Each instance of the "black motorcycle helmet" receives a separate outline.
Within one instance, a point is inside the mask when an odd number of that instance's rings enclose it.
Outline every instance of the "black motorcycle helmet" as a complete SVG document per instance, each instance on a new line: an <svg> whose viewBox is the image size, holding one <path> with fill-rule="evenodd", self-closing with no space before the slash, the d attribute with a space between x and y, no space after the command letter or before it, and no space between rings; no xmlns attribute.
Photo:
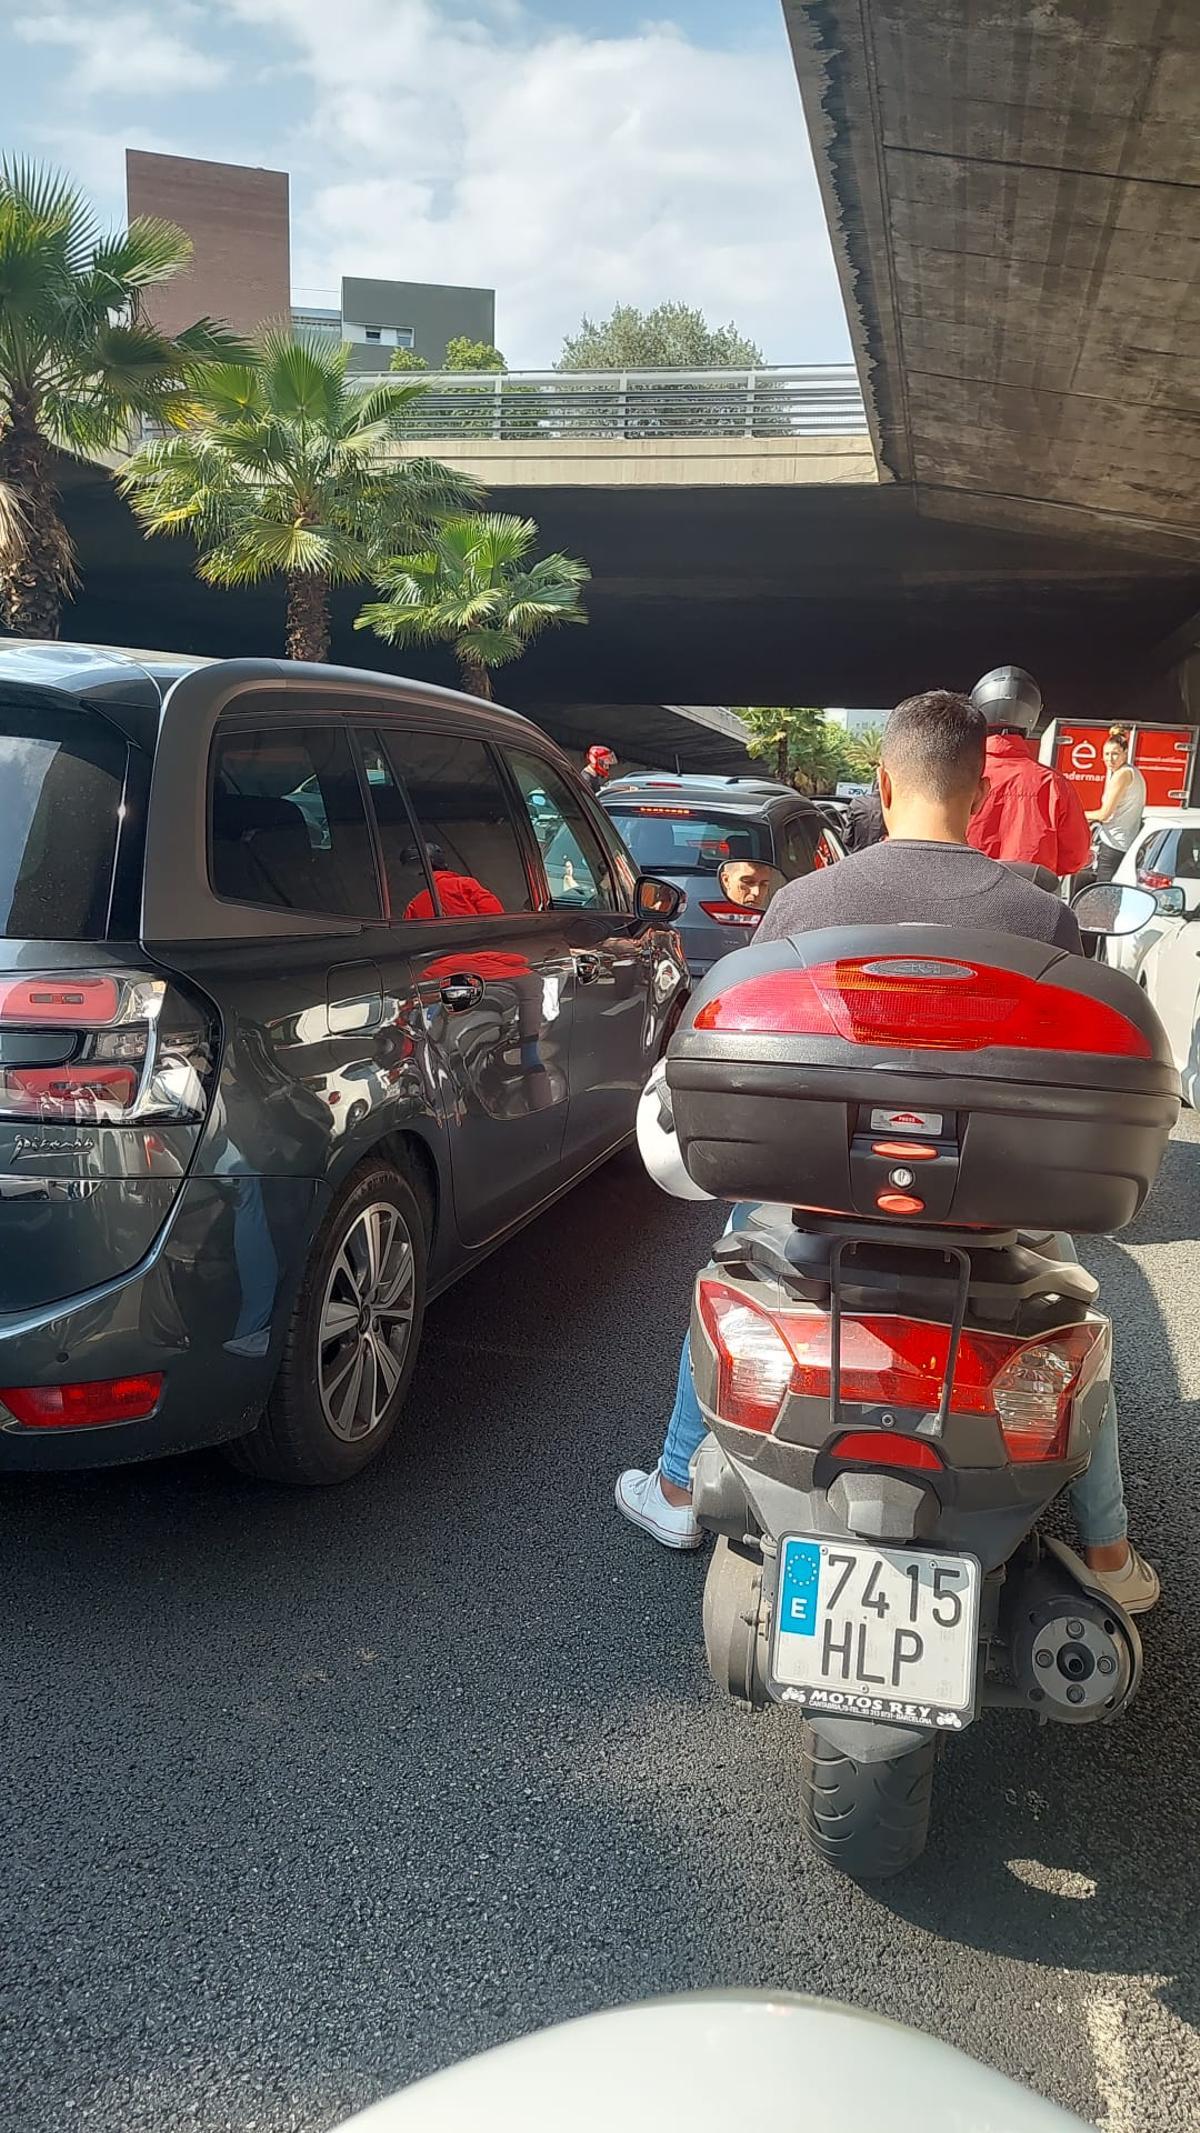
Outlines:
<svg viewBox="0 0 1200 2133"><path fill-rule="evenodd" d="M990 727L1013 729L1027 735L1032 733L1042 710L1042 695L1036 682L1026 670L1010 665L995 668L982 677L972 690L970 700L973 706L984 713Z"/></svg>

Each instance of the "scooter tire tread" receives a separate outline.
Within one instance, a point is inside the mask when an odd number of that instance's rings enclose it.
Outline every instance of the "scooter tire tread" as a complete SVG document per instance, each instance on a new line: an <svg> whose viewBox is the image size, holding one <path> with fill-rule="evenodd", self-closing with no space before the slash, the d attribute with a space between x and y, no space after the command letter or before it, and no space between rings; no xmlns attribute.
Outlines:
<svg viewBox="0 0 1200 2133"><path fill-rule="evenodd" d="M858 1762L829 1745L806 1722L802 1749L801 1804L804 1832L812 1848L827 1863L856 1881L886 1879L910 1867L925 1849L931 1818L933 1780L937 1749L936 1738L890 1761Z"/></svg>

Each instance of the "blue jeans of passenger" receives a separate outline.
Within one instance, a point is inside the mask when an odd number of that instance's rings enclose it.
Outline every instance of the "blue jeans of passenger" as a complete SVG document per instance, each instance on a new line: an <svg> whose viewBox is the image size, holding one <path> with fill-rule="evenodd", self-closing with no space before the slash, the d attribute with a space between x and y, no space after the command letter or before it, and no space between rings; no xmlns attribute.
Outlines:
<svg viewBox="0 0 1200 2133"><path fill-rule="evenodd" d="M1110 1385L1105 1419L1095 1439L1088 1469L1070 1486L1070 1504L1083 1547L1100 1547L1126 1539L1127 1523L1119 1454L1118 1426L1115 1399ZM666 1479L680 1488L690 1488L692 1459L707 1430L694 1388L690 1361L689 1338L685 1336L680 1360L675 1401L660 1458L660 1471ZM727 1224L727 1233L743 1225L756 1210L754 1203L736 1205ZM1072 1239L1060 1234L1054 1241L1058 1257L1078 1263Z"/></svg>

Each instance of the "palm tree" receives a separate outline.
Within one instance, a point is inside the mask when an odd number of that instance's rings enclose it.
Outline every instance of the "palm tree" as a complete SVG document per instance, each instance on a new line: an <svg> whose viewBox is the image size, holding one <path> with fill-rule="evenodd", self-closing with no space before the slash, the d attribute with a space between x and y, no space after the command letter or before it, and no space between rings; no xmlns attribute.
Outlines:
<svg viewBox="0 0 1200 2133"><path fill-rule="evenodd" d="M424 541L441 517L469 506L481 493L474 480L432 460L389 458L387 448L403 431L406 414L425 388L388 377L362 390L347 378L348 349L323 339L272 329L257 344L255 361L207 365L187 418L172 436L143 445L118 478L147 534L193 533L199 549L198 574L210 584L236 588L280 575L287 586L286 650L290 658L321 661L329 650L331 586L369 580L375 564L402 543Z"/></svg>
<svg viewBox="0 0 1200 2133"><path fill-rule="evenodd" d="M451 642L467 691L491 700L491 670L518 658L536 635L553 624L587 622L578 595L591 574L585 564L558 553L529 562L527 558L538 533L534 521L505 515L476 514L448 520L422 552L394 557L375 577L386 598L365 605L354 627L372 629L389 643L399 645Z"/></svg>
<svg viewBox="0 0 1200 2133"><path fill-rule="evenodd" d="M62 517L53 457L55 445L90 455L122 445L137 418L172 419L197 365L241 348L236 338L205 319L174 338L161 332L140 314L144 292L175 277L187 266L193 246L182 231L167 223L142 217L123 231L104 234L80 192L66 178L21 162L0 164L0 612L11 631L37 637L57 636L62 606L77 580L73 547Z"/></svg>

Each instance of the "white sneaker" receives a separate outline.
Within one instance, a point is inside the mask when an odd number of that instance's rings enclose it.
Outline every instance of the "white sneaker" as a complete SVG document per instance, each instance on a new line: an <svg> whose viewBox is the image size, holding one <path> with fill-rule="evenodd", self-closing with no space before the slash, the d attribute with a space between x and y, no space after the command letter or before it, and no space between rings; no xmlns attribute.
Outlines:
<svg viewBox="0 0 1200 2133"><path fill-rule="evenodd" d="M678 1550L693 1550L701 1547L704 1537L690 1505L671 1505L661 1490L659 1468L648 1472L636 1469L627 1470L619 1476L615 1489L615 1505L628 1520L648 1533L665 1547Z"/></svg>
<svg viewBox="0 0 1200 2133"><path fill-rule="evenodd" d="M1130 1543L1128 1558L1124 1566L1118 1571L1089 1571L1090 1577L1097 1583L1131 1615L1150 1612L1161 1598L1161 1587L1158 1573Z"/></svg>

